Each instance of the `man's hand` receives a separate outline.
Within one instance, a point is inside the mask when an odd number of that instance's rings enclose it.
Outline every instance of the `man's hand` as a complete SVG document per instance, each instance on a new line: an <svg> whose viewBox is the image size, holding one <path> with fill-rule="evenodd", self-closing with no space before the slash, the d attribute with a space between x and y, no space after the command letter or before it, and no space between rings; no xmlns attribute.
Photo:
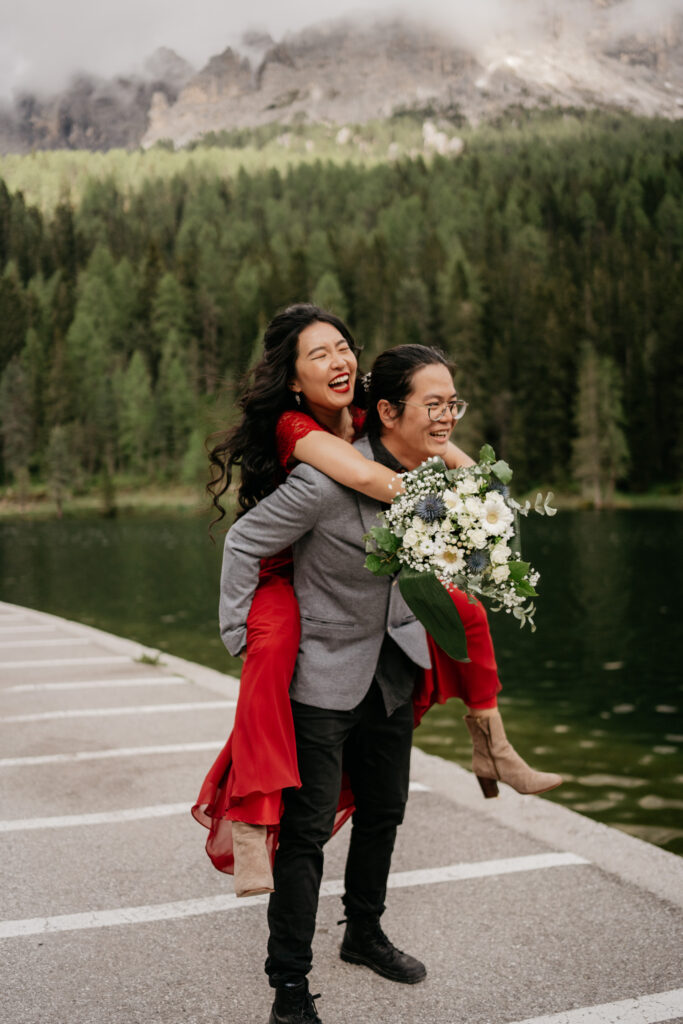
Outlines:
<svg viewBox="0 0 683 1024"><path fill-rule="evenodd" d="M244 662L246 661L247 655L247 648L245 647L239 654L239 658Z"/></svg>

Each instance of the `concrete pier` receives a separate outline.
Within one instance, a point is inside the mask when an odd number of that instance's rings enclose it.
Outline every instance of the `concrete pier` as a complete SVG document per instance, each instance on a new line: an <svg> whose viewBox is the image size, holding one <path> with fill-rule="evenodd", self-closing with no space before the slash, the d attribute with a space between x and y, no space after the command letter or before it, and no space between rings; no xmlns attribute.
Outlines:
<svg viewBox="0 0 683 1024"><path fill-rule="evenodd" d="M0 602L0 1024L266 1024L272 997L262 970L266 943L265 898L235 899L230 880L213 869L203 850L206 833L188 813L201 781L231 727L239 682L228 676L82 625ZM425 961L429 977L419 986L399 986L339 959L341 892L348 826L328 845L311 984L323 1024L652 1024L661 1021L683 1024L683 859L536 797L520 797L503 786L500 799L484 801L472 776L457 766L414 750L409 810L397 844L383 927L395 943Z"/></svg>

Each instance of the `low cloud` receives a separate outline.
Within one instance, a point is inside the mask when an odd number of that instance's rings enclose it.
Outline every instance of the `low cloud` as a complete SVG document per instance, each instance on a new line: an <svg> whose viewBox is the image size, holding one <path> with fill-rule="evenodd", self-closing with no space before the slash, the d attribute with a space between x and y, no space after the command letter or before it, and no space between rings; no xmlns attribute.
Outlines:
<svg viewBox="0 0 683 1024"><path fill-rule="evenodd" d="M257 0L240 7L232 0L202 0L192 8L183 0L68 0L24 0L10 9L0 35L0 96L23 90L49 91L63 87L71 76L81 71L103 75L128 74L142 67L146 58L160 46L169 46L199 68L212 55L237 42L244 31L255 28L267 31L276 39L322 20L319 0ZM328 0L324 8L324 20L345 16L360 17L400 15L439 26L464 45L477 48L499 34L512 35L519 41L533 38L551 22L589 28L597 17L616 34L664 27L674 14L683 12L683 0L622 0L610 8L601 0L425 0L418 5L387 0L374 0L370 7L359 9L358 0Z"/></svg>

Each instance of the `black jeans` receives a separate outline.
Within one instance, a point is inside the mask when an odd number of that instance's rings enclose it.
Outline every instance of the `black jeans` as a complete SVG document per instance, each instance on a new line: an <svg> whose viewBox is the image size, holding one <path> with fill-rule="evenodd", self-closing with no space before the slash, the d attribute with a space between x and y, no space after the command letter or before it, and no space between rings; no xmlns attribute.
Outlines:
<svg viewBox="0 0 683 1024"><path fill-rule="evenodd" d="M301 789L288 789L283 792L284 808L274 866L275 891L269 900L268 919L270 934L265 968L272 986L299 979L311 971L312 945L323 865L323 847L331 835L340 791L342 769L348 771L356 803L345 874L344 906L349 917L383 914L386 888L397 828L403 819L408 793L413 724L412 701L408 701L387 717L379 687L375 681L363 701L351 711L325 710L292 701Z"/></svg>

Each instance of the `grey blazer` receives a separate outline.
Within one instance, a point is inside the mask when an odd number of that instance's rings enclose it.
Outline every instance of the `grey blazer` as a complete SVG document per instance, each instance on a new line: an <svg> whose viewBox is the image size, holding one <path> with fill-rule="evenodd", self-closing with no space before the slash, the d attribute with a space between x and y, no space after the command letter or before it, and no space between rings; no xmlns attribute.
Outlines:
<svg viewBox="0 0 683 1024"><path fill-rule="evenodd" d="M290 695L300 702L323 708L347 710L357 705L371 684L386 632L417 666L431 667L425 632L401 596L395 581L387 577L377 578L364 568L366 554L362 536L376 523L381 504L339 484L307 465L299 465L281 486L235 523L226 536L221 579L220 614L221 638L230 653L237 656L246 644L246 620L258 581L260 560L294 544L294 586L301 614L301 643ZM374 457L368 440L362 438L355 446L368 458Z"/></svg>

